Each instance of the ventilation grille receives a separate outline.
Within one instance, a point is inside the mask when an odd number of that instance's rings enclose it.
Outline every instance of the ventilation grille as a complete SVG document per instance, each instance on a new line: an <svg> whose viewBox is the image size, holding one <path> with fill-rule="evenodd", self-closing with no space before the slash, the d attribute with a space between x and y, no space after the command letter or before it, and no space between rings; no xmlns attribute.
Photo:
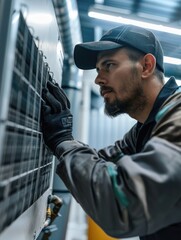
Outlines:
<svg viewBox="0 0 181 240"><path fill-rule="evenodd" d="M48 150L43 143L42 135L40 127L40 118L41 94L42 87L45 86L47 79L51 79L48 66L44 61L43 54L38 50L33 37L21 13L20 15L15 52L15 58L12 76L11 88L8 111L8 117L7 121L0 121L1 127L3 130L3 144L0 154L0 210L1 214L0 227L0 232L11 223L35 202L50 186L50 181L52 169L52 155Z"/></svg>

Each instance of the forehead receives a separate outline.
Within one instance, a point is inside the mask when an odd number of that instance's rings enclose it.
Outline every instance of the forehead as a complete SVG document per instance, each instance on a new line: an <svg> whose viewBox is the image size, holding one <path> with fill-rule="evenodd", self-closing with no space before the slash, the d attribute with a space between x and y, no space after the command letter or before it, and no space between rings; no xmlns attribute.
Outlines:
<svg viewBox="0 0 181 240"><path fill-rule="evenodd" d="M125 49L126 48L119 48L117 49L102 51L97 55L97 64L98 64L110 58L116 57L115 58L119 56L120 57L122 56L123 57L127 56Z"/></svg>
<svg viewBox="0 0 181 240"><path fill-rule="evenodd" d="M99 60L104 57L115 55L120 49L120 48L116 49L110 50L100 51L102 52L98 53L97 60Z"/></svg>

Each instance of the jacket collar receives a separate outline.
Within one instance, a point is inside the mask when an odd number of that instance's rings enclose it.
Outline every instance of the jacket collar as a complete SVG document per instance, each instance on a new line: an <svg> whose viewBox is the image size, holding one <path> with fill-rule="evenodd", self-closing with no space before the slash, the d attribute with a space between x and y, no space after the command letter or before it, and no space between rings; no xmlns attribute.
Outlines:
<svg viewBox="0 0 181 240"><path fill-rule="evenodd" d="M164 101L170 96L178 89L178 85L177 85L174 77L171 77L168 81L163 87L157 97L154 104L152 109L147 119L144 124L137 122L136 128L137 134L136 152L140 152L144 146L147 141L149 140L152 130L156 123L155 118L155 117Z"/></svg>
<svg viewBox="0 0 181 240"><path fill-rule="evenodd" d="M177 90L178 86L176 82L174 77L171 77L163 87L160 92L156 99L152 109L147 119L144 124L144 125L151 122L155 120L155 117L162 104L163 104L165 100Z"/></svg>
<svg viewBox="0 0 181 240"><path fill-rule="evenodd" d="M171 77L164 85L156 99L152 109L147 119L143 125L143 123L137 122L137 129L140 129L140 127L147 125L147 124L155 121L155 117L161 106L167 98L171 95L177 90L179 86L178 86L174 77Z"/></svg>

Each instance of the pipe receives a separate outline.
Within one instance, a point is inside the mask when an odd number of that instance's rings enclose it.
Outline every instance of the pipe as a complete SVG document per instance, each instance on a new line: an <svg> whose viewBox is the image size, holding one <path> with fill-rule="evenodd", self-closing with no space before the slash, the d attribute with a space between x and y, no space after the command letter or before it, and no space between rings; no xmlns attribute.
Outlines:
<svg viewBox="0 0 181 240"><path fill-rule="evenodd" d="M49 195L48 200L47 215L47 216L46 220L44 224L44 228L45 228L51 224L57 216L59 216L58 212L59 212L60 209L63 204L63 200L57 196L55 195ZM51 204L55 204L54 205L53 209L51 209Z"/></svg>
<svg viewBox="0 0 181 240"><path fill-rule="evenodd" d="M80 27L80 23L79 19L78 14L77 4L75 0L53 0L54 7L58 25L62 42L64 54L63 74L62 81L62 87L67 88L72 88L81 89L82 87L82 71L79 69L74 65L73 54L74 47L76 43L82 42L82 36Z"/></svg>

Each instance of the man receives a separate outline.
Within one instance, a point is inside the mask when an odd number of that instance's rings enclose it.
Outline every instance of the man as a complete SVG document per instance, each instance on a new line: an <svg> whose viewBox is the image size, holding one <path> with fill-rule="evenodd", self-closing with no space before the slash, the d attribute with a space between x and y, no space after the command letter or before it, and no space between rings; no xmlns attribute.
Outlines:
<svg viewBox="0 0 181 240"><path fill-rule="evenodd" d="M70 103L62 89L56 84L48 82L43 94L45 102L42 107L42 126L45 143L54 153L60 161L57 172L67 187L89 216L109 235L119 238L138 236L143 240L181 240L181 92L173 77L164 85L163 51L159 42L152 32L142 28L129 25L122 25L109 31L97 42L82 43L75 46L74 55L76 66L82 69L97 69L97 76L94 82L100 86L100 94L104 98L106 114L113 117L125 112L138 121L124 137L113 145L97 151L86 145L75 140L72 135L72 116L70 110Z"/></svg>

